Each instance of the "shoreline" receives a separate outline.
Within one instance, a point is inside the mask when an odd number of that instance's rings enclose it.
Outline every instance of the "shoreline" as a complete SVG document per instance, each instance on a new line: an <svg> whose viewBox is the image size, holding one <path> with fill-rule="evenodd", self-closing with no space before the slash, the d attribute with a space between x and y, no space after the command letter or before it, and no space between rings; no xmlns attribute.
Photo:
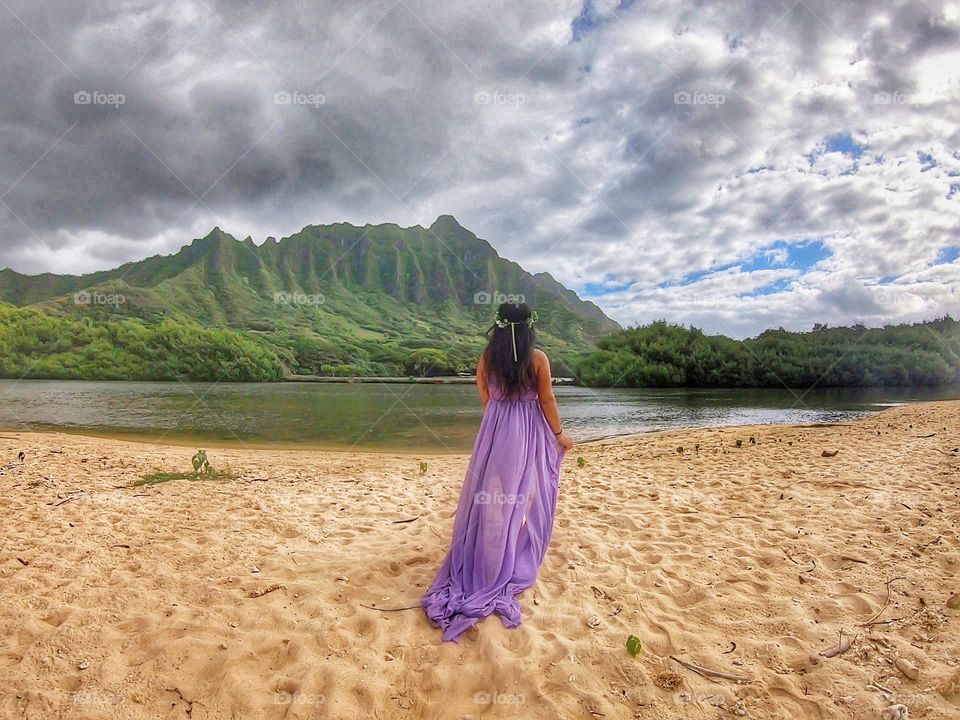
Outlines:
<svg viewBox="0 0 960 720"><path fill-rule="evenodd" d="M32 429L0 427L0 436L13 433L29 435L48 436L60 435L71 437L161 447L217 449L245 451L277 451L377 455L443 455L448 456L469 455L471 450L458 450L436 447L406 448L402 446L395 447L325 443L297 443L281 441L251 441L223 439L186 438L171 435L154 437L137 433L101 433L94 430L75 430L64 428Z"/></svg>
<svg viewBox="0 0 960 720"><path fill-rule="evenodd" d="M43 428L21 428L0 426L0 440L5 434L58 435L163 447L194 448L198 447L230 450L316 452L325 453L358 453L376 455L415 455L420 454L454 456L470 456L472 449L449 449L441 447L427 446L412 449L401 445L389 446L354 445L316 442L252 441L222 439L185 438L173 435L152 436L138 433L119 433L99 432L94 429L73 429L61 427ZM842 426L861 421L862 417L845 421L835 422L749 424L751 423L709 426L681 426L666 428L653 428L636 432L614 433L575 441L575 447L611 440L622 440L627 441L664 433L682 432L687 433L724 429L751 428L813 428ZM928 403L953 401L918 401L890 406L898 407ZM878 410L866 412L865 417L886 411L889 406Z"/></svg>
<svg viewBox="0 0 960 720"><path fill-rule="evenodd" d="M0 490L10 519L0 528L0 582L11 602L0 603L0 631L7 640L0 656L0 716L59 719L244 718L371 717L389 718L511 716L687 719L696 703L707 717L876 719L891 702L907 704L913 718L948 720L960 709L960 610L946 604L960 589L960 400L893 407L851 422L813 425L752 425L660 431L585 443L563 463L555 529L537 584L519 597L524 621L515 631L488 617L458 645L444 644L415 605L445 556L468 455L232 448L207 452L212 466L234 472L233 480L178 480L140 487L131 484L146 472L188 470L194 447L21 430L0 432ZM749 684L707 680L672 659L751 679ZM827 658L841 630L854 639L848 652ZM629 634L640 638L641 653L631 658L624 646ZM899 659L918 670L914 681L894 666ZM490 697L507 698L509 708L490 708Z"/></svg>

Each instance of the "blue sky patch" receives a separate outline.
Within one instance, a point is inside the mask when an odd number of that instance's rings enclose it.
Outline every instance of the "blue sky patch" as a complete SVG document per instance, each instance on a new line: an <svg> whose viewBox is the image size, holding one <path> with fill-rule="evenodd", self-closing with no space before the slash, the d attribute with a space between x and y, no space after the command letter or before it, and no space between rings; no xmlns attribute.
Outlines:
<svg viewBox="0 0 960 720"><path fill-rule="evenodd" d="M586 34L597 27L599 23L594 6L593 0L586 0L580 14L571 22L572 38L574 42L581 40Z"/></svg>
<svg viewBox="0 0 960 720"><path fill-rule="evenodd" d="M588 283L583 286L583 292L586 297L598 297L629 289L632 283L613 283L612 278L606 279L603 283Z"/></svg>
<svg viewBox="0 0 960 720"><path fill-rule="evenodd" d="M752 297L768 295L783 291L789 288L793 278L779 278L773 282L746 292L738 294L741 297Z"/></svg>
<svg viewBox="0 0 960 720"><path fill-rule="evenodd" d="M692 285L716 273L738 267L744 272L773 269L790 269L805 273L819 262L831 256L831 251L821 239L794 242L778 241L757 251L750 257L703 270L694 271L685 275L678 281L666 281L657 285L658 288ZM754 294L767 294L778 291L778 284L785 286L789 279L777 280L770 286L753 290Z"/></svg>
<svg viewBox="0 0 960 720"><path fill-rule="evenodd" d="M960 256L960 246L947 246L939 251L938 256L934 264L947 264L955 262Z"/></svg>
<svg viewBox="0 0 960 720"><path fill-rule="evenodd" d="M921 172L925 172L937 166L937 163L932 154L925 153L918 150L917 155L918 159L921 163Z"/></svg>
<svg viewBox="0 0 960 720"><path fill-rule="evenodd" d="M779 241L760 250L750 258L739 263L744 271L750 271L775 268L790 268L806 272L817 263L831 255L830 251L821 239L802 242L793 242Z"/></svg>
<svg viewBox="0 0 960 720"><path fill-rule="evenodd" d="M850 132L841 132L824 138L824 152L839 152L855 158L859 158L865 150L865 146L861 145L854 140Z"/></svg>

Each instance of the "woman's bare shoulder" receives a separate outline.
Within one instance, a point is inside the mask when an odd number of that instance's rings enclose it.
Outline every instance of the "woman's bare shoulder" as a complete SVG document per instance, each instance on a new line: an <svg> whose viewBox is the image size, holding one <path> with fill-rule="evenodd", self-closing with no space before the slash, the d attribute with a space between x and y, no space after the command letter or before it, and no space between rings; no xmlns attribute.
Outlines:
<svg viewBox="0 0 960 720"><path fill-rule="evenodd" d="M545 352L538 348L533 349L534 362L539 365L544 364L549 365L549 358Z"/></svg>

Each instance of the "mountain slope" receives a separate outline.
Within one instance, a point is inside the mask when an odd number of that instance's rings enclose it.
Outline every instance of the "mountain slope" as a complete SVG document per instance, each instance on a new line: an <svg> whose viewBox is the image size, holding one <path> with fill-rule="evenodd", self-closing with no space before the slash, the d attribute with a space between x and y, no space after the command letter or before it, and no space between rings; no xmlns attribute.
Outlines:
<svg viewBox="0 0 960 720"><path fill-rule="evenodd" d="M217 229L170 256L156 256L111 270L81 276L55 275L24 276L9 270L0 271L0 301L32 308L54 316L107 322L130 317L151 326L164 321L235 331L259 339L291 373L395 375L427 370L445 372L472 367L499 300L522 298L538 310L540 343L553 355L557 373L570 373L579 355L595 348L594 340L620 328L595 305L584 301L545 273L533 276L515 263L500 257L491 245L464 228L452 216L441 216L429 227L401 228L393 224L359 227L343 223L307 227L292 236L255 245L250 238L240 241Z"/></svg>

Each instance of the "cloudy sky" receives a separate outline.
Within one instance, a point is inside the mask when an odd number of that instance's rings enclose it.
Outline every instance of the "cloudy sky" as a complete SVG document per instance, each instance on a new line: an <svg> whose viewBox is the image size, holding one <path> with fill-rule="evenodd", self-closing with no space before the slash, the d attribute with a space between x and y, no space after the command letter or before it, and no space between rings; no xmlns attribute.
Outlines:
<svg viewBox="0 0 960 720"><path fill-rule="evenodd" d="M877 0L766 0L755 2L556 0L516 2L397 0L333 2L226 0L0 1L0 264L22 272L83 272L174 250L217 225L238 237L283 237L307 224L333 222L423 224L446 212L531 271L548 271L626 325L663 318L741 337L776 325L806 330L813 322L878 324L960 313L960 3Z"/></svg>

